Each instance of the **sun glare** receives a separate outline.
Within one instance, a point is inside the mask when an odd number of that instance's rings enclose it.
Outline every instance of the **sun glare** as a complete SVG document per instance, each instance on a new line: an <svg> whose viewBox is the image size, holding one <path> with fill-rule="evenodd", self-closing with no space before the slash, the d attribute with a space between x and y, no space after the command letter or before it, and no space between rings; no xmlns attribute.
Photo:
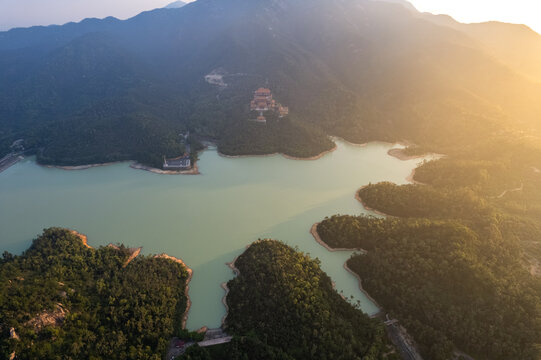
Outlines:
<svg viewBox="0 0 541 360"><path fill-rule="evenodd" d="M534 30L541 34L541 1L535 0L410 0L419 10L439 14L449 14L459 21L464 22L481 22L493 20L514 23L526 24Z"/></svg>

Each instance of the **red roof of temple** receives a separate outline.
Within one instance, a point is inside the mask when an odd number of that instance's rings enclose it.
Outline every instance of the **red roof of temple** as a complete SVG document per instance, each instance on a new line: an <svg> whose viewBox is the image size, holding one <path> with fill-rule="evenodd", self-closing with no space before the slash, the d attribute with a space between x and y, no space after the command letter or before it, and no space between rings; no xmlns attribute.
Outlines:
<svg viewBox="0 0 541 360"><path fill-rule="evenodd" d="M262 88L258 88L260 89L256 90L256 94L257 93L267 94L270 95L271 93L270 89Z"/></svg>

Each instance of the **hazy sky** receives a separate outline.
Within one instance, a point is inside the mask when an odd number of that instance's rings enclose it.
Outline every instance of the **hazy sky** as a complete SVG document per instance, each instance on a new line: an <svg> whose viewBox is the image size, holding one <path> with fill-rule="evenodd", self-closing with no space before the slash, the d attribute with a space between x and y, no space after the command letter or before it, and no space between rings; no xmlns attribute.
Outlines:
<svg viewBox="0 0 541 360"><path fill-rule="evenodd" d="M0 0L0 30L4 30L18 26L57 24L80 20L87 17L100 17L113 16L124 19L132 16L142 11L165 6L174 0ZM476 22L492 20L497 20L516 23L525 23L541 34L541 0L410 0L419 10L431 12L448 14L463 22Z"/></svg>
<svg viewBox="0 0 541 360"><path fill-rule="evenodd" d="M5 30L14 27L38 25L61 24L71 21L79 21L88 17L92 17L103 18L108 16L112 16L123 19L136 15L142 11L149 10L164 6L176 0L0 0L0 30ZM184 0L185 3L190 1Z"/></svg>
<svg viewBox="0 0 541 360"><path fill-rule="evenodd" d="M410 0L419 10L439 14L448 14L452 16L457 20L461 22L481 22L491 20L496 20L514 23L522 23L528 25L539 33L541 33L541 0Z"/></svg>

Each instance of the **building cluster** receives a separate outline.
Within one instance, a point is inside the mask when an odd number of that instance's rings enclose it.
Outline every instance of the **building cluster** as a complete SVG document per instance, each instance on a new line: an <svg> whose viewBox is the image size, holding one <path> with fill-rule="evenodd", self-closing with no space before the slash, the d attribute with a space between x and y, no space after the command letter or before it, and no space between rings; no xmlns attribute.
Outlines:
<svg viewBox="0 0 541 360"><path fill-rule="evenodd" d="M275 101L273 98L272 92L268 89L264 88L260 88L254 92L254 97L250 105L250 111L257 111L260 113L256 120L256 121L261 122L266 122L266 119L263 112L272 111L276 113L281 117L288 115L289 111L288 107L283 106Z"/></svg>

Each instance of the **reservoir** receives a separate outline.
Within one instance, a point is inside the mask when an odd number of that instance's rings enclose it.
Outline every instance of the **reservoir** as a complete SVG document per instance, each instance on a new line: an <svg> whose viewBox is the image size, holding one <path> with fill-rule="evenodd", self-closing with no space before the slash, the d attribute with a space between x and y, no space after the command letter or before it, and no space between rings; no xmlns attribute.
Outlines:
<svg viewBox="0 0 541 360"><path fill-rule="evenodd" d="M219 285L235 276L226 264L242 253L246 246L259 238L279 239L320 260L322 268L335 282L337 290L359 302L363 311L371 315L378 310L359 289L357 280L343 268L344 262L351 256L352 252L329 252L315 241L309 231L313 224L330 215L368 213L354 197L357 189L366 184L389 181L401 184L407 183L406 178L422 159L402 161L388 155L388 150L396 146L386 143L370 143L364 146L356 146L337 140L337 150L313 161L290 160L280 156L229 158L220 156L213 148L200 153L199 169L202 175L161 175L130 168L127 162L81 170L68 171L40 166L31 159L25 159L0 174L0 252L21 253L44 228L55 226L73 229L88 236L89 245L95 247L112 243L122 243L130 247L143 247L143 254L165 253L182 259L194 271L189 292L192 303L186 327L194 330L202 326L218 327L226 311L221 302L225 292Z"/></svg>

